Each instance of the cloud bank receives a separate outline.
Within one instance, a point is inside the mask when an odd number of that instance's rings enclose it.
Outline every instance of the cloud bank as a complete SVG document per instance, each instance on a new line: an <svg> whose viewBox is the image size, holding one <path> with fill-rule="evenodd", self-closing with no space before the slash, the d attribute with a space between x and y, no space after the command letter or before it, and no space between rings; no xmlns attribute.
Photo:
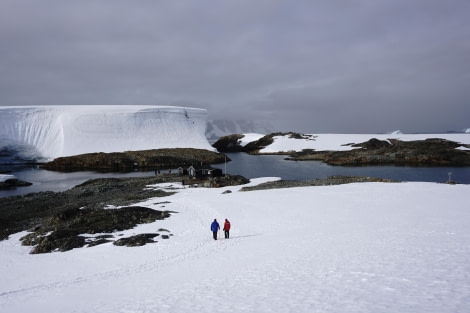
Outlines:
<svg viewBox="0 0 470 313"><path fill-rule="evenodd" d="M437 132L469 128L470 104L470 29L468 21L470 2L464 0L378 1L234 1L99 1L21 1L5 0L0 3L0 105L124 105L141 104L186 106L209 109L209 119L245 119L268 120L280 130L307 132L385 132L397 129L407 132Z"/></svg>

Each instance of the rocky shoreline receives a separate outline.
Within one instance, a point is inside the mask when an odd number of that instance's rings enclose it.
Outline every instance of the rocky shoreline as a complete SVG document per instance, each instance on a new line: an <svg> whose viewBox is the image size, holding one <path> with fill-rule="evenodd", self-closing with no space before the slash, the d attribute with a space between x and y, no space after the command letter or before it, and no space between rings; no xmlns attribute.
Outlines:
<svg viewBox="0 0 470 313"><path fill-rule="evenodd" d="M290 154L287 160L303 161L310 160L320 160L331 165L345 165L349 166L378 165L391 164L401 166L470 166L470 151L456 149L462 145L470 149L470 145L464 145L448 140L436 138L431 139L412 141L403 141L395 139L390 139L387 141L375 139L371 139L367 142L351 145L354 149L347 151L315 151L307 150Z"/></svg>
<svg viewBox="0 0 470 313"><path fill-rule="evenodd" d="M123 238L116 238L116 232L132 228L139 224L150 223L177 213L165 210L165 200L154 203L160 209L132 206L138 202L151 198L163 198L172 194L174 189L148 188L146 186L164 182L175 183L175 188L182 188L180 183L183 179L191 186L215 188L247 184L249 180L241 176L206 177L197 179L177 174L162 174L149 177L115 178L102 178L90 180L63 192L42 192L4 198L0 198L0 240L5 240L12 234L24 231L29 233L21 239L23 245L32 246L31 254L59 251L67 251L74 248L91 247L111 241L115 245L138 246L157 242L156 239L170 239L172 235L171 230L160 229L156 232ZM344 165L384 164L449 166L453 165L466 166L470 165L470 151L457 149L461 144L442 139L435 139L407 142L396 140L383 141L372 139L364 143L350 144L354 149L347 151L313 151L307 150L289 154L288 160L321 160L329 164ZM228 158L223 154L206 150L181 148L140 151L129 151L121 153L96 153L60 158L42 165L43 169L66 171L86 170L125 171L139 169L164 169L202 164L212 164L225 162ZM302 181L280 180L249 187L242 187L241 191L308 186L323 186L363 182L397 182L392 180L371 177L355 176L332 176L327 178ZM242 151L236 145L241 137L233 134L213 146L225 152L231 149ZM268 145L276 132L244 147L244 152L258 154L262 147ZM28 183L17 181L5 180L2 184L9 187ZM290 136L302 136L297 133Z"/></svg>
<svg viewBox="0 0 470 313"><path fill-rule="evenodd" d="M133 228L138 224L151 223L178 213L164 209L168 202L164 198L174 193L176 189L181 188L181 176L173 174L163 174L159 176L127 178L106 178L92 179L63 192L42 192L4 198L0 198L0 240L5 240L12 234L24 231L30 232L20 239L23 245L32 246L31 254L70 250L74 248L90 247L109 242L115 245L138 246L157 242L154 238L169 239L173 235L170 230L160 228L157 232L122 238L116 238L116 232ZM241 191L308 186L319 186L343 184L358 182L394 182L385 179L355 176L333 176L328 178L303 181L274 181L250 187L242 187ZM214 178L188 179L193 186L224 189L222 187L247 184L249 180L239 175ZM154 202L159 206L159 210L131 205L150 198L162 198L162 201ZM176 184L173 188L150 188L146 186L163 182Z"/></svg>
<svg viewBox="0 0 470 313"><path fill-rule="evenodd" d="M462 147L470 149L470 145L465 145L445 139L436 138L432 138L424 140L406 141L402 141L397 139L381 140L373 138L366 142L354 144L349 144L353 149L345 151L317 151L309 149L298 152L285 152L273 153L280 155L287 155L286 160L301 161L322 161L330 165L342 165L353 166L376 165L419 166L470 166L470 151L466 150L456 149ZM243 152L256 155L263 154L263 148L273 143L275 136L288 136L295 139L302 139L315 140L302 134L288 132L290 133L275 133L267 135L254 142L249 143L244 146L240 146L240 141L244 136L240 134L235 134L220 138L213 146L220 152Z"/></svg>
<svg viewBox="0 0 470 313"><path fill-rule="evenodd" d="M154 242L155 237L169 239L172 235L170 230L160 229L157 233L143 234L136 237L120 238L116 240L114 232L133 228L138 224L149 223L166 218L173 214L178 213L165 210L165 206L168 202L164 200L156 202L161 210L156 210L145 207L139 207L131 205L150 198L169 196L175 192L171 189L147 188L148 185L166 182L178 182L179 187L182 177L195 186L220 187L244 184L248 182L246 178L239 176L232 176L202 179L192 179L173 174L162 174L157 176L126 178L102 178L90 180L64 192L46 192L32 193L22 196L16 196L0 198L0 240L5 240L12 234L27 230L29 234L21 238L22 245L33 246L31 254L59 251L63 251L86 246L90 247L111 241L116 245L136 246Z"/></svg>
<svg viewBox="0 0 470 313"><path fill-rule="evenodd" d="M331 177L309 180L302 181L288 180L281 180L263 183L256 186L244 187L241 188L241 191L266 190L264 189L290 188L296 187L317 186L327 186L344 184L355 183L373 182L392 183L396 183L401 181L394 180L363 176L329 176Z"/></svg>

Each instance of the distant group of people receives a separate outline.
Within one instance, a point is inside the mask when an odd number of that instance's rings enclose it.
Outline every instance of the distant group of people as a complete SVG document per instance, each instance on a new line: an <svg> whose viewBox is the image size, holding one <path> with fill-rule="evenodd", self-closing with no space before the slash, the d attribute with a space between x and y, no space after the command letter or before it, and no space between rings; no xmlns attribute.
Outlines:
<svg viewBox="0 0 470 313"><path fill-rule="evenodd" d="M218 233L220 229L220 226L216 219L215 218L211 225L211 230L213 234L213 239L216 240L217 240ZM230 223L228 219L225 219L223 229L225 237L225 239L229 239L229 232L231 227Z"/></svg>

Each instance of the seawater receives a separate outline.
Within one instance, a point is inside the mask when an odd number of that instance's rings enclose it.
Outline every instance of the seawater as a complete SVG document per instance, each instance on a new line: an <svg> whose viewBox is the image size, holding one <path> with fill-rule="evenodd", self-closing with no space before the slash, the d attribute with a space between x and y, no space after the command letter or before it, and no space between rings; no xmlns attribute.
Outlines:
<svg viewBox="0 0 470 313"><path fill-rule="evenodd" d="M232 153L226 154L232 161L222 164L213 165L215 167L221 169L229 174L238 174L248 178L267 177L280 177L287 180L304 180L322 178L335 175L352 176L366 176L393 179L403 181L417 181L442 183L448 181L450 172L452 181L464 184L470 184L470 167L423 167L401 166L386 165L376 166L334 166L328 165L320 161L297 161L285 160L286 156L276 155L250 155L243 153Z"/></svg>
<svg viewBox="0 0 470 313"><path fill-rule="evenodd" d="M231 160L230 162L212 165L226 173L233 175L241 175L247 178L270 177L279 177L286 180L304 180L322 178L335 175L354 176L366 176L393 179L403 181L417 181L443 183L448 181L450 172L452 180L462 184L470 184L470 167L421 167L399 166L363 166L359 167L331 166L319 161L293 161L285 160L285 156L275 155L250 155L243 153L232 153L226 154ZM131 177L154 176L154 171L147 172L111 173L102 173L90 171L67 173L43 170L36 167L18 169L12 172L18 179L34 183L28 187L21 187L10 190L0 190L0 198L5 197L43 191L63 191L69 189L90 179L104 177ZM174 173L177 169L172 169Z"/></svg>
<svg viewBox="0 0 470 313"><path fill-rule="evenodd" d="M140 171L125 173L104 173L88 171L72 172L58 172L45 170L34 167L25 167L20 170L13 171L10 173L20 180L33 183L33 186L23 187L7 190L0 190L0 198L5 197L25 194L34 192L51 191L57 192L67 190L90 179L110 177L138 177L155 175L155 171L149 172L138 172Z"/></svg>

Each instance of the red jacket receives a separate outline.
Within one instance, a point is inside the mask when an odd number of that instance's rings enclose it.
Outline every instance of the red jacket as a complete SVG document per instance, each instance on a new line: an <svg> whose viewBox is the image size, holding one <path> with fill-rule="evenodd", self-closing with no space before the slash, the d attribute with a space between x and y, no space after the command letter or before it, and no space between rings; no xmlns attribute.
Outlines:
<svg viewBox="0 0 470 313"><path fill-rule="evenodd" d="M230 230L230 226L231 226L229 221L227 220L226 219L224 225L223 230L226 231Z"/></svg>

